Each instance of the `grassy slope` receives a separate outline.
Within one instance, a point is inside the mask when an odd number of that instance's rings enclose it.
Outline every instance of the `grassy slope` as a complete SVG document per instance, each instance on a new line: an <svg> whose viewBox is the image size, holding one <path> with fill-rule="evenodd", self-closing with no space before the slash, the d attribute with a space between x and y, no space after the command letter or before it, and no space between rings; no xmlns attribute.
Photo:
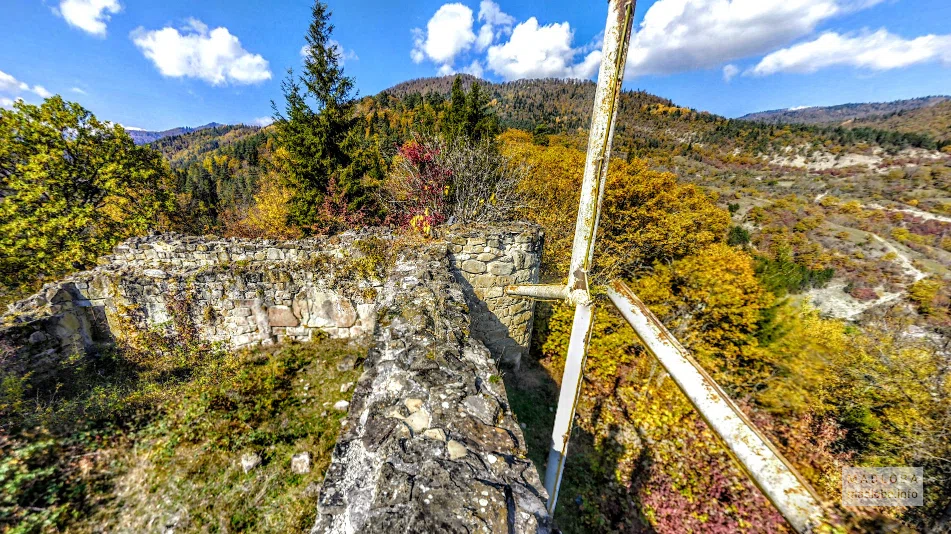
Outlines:
<svg viewBox="0 0 951 534"><path fill-rule="evenodd" d="M175 527L176 532L227 531L285 532L306 530L315 519L317 491L345 414L332 410L332 404L351 395L341 392L341 385L356 380L360 370L337 371L337 362L361 356L365 348L337 341L324 341L312 344L294 344L231 354L204 347L151 351L142 347L65 363L56 375L56 384L31 384L28 377L0 376L4 385L0 408L5 423L0 428L0 488L0 532L37 532L53 530L143 532ZM292 454L310 452L313 470L306 474L293 474L289 468ZM239 458L247 453L258 453L264 462L245 475ZM22 386L19 400L13 397L9 386L18 380Z"/></svg>

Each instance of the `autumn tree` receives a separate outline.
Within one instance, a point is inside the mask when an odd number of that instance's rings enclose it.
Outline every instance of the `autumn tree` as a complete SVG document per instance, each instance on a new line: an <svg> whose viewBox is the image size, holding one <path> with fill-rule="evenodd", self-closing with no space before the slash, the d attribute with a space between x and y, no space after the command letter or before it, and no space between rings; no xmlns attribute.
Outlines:
<svg viewBox="0 0 951 534"><path fill-rule="evenodd" d="M594 276L602 279L619 276L633 278L659 260L672 260L692 254L706 246L724 240L730 223L729 213L715 205L714 198L695 185L680 183L673 174L651 170L643 160L635 159L630 163L615 159L611 162L598 232ZM530 133L509 131L500 136L502 152L514 162L529 166L534 177L523 181L521 187L525 206L522 216L541 225L546 231L545 249L546 267L555 272L564 273L567 269L578 206L586 153L574 148L554 145L546 147L535 145Z"/></svg>
<svg viewBox="0 0 951 534"><path fill-rule="evenodd" d="M169 192L170 170L160 154L146 147L138 147L121 126L100 121L87 110L56 95L38 106L17 101L12 110L0 110L0 286L13 288L34 283L39 278L54 276L93 265L97 257L107 252L121 240L159 227L172 204Z"/></svg>

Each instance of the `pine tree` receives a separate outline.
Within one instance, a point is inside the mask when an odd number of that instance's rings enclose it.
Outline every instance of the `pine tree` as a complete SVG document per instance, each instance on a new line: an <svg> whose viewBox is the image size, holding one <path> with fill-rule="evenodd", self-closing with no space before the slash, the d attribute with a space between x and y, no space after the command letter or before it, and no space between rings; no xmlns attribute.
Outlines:
<svg viewBox="0 0 951 534"><path fill-rule="evenodd" d="M282 87L285 98L285 113L281 114L273 103L279 144L289 153L292 164L284 178L294 195L290 202L289 221L306 229L321 223L321 206L330 183L336 180L336 187L346 198L363 197L360 184L361 174L350 168L353 161L354 127L355 92L353 79L345 76L335 48L330 40L334 27L330 22L331 14L326 4L317 0L312 10L312 20L306 38L307 44L303 72L298 79L290 69ZM310 102L316 103L312 109Z"/></svg>
<svg viewBox="0 0 951 534"><path fill-rule="evenodd" d="M465 132L473 141L492 140L500 131L497 117L489 112L488 107L488 96L482 89L479 83L475 82L472 86L466 100L466 115Z"/></svg>
<svg viewBox="0 0 951 534"><path fill-rule="evenodd" d="M468 106L467 97L462 85L461 77L457 76L454 81L452 88L446 128L449 137L454 138L464 134L468 120Z"/></svg>

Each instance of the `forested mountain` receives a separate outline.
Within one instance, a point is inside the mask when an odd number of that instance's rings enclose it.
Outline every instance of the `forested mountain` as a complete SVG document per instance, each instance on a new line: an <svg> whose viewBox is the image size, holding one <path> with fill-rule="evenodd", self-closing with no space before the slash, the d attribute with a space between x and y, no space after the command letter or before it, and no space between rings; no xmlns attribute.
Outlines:
<svg viewBox="0 0 951 534"><path fill-rule="evenodd" d="M162 131L151 131L132 129L127 129L127 131L137 145L144 145L167 137L179 135L195 131L217 127L223 125L213 122L208 124L196 127L180 127Z"/></svg>
<svg viewBox="0 0 951 534"><path fill-rule="evenodd" d="M777 124L835 124L853 120L876 116L890 115L901 112L932 107L944 102L951 100L951 96L930 96L919 98L878 103L852 103L834 106L820 107L790 108L753 113L740 117L741 120L746 120Z"/></svg>
<svg viewBox="0 0 951 534"><path fill-rule="evenodd" d="M642 91L625 91L622 96L615 139L615 153L624 156L641 156L658 151L690 152L702 146L722 154L769 155L795 147L853 147L858 144L873 145L893 151L909 147L935 149L951 144L951 135L937 139L924 133L881 130L867 126L852 128L834 125L769 124L744 120L732 120L706 112L678 106L671 101ZM574 134L587 129L596 85L590 81L543 79L517 81L498 84L479 80L479 84L489 96L489 104L497 115L503 128L515 128L533 132L539 139L550 134ZM361 101L359 111L379 128L384 127L404 135L418 122L438 124L438 110L449 94L454 77L442 77L408 81ZM466 88L477 80L473 76L459 76ZM869 109L895 109L883 104L868 104ZM919 99L919 105L932 100L945 97Z"/></svg>

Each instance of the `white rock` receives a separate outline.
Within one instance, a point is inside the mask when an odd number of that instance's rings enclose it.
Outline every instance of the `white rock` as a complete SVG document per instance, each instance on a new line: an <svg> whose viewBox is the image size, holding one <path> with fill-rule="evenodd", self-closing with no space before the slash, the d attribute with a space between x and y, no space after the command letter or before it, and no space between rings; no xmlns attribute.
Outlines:
<svg viewBox="0 0 951 534"><path fill-rule="evenodd" d="M447 445L447 450L449 454L450 459L454 460L465 457L468 451L464 445L454 440L450 440Z"/></svg>
<svg viewBox="0 0 951 534"><path fill-rule="evenodd" d="M310 454L306 452L296 454L292 457L291 464L291 469L293 473L300 474L304 474L309 473L311 469Z"/></svg>
<svg viewBox="0 0 951 534"><path fill-rule="evenodd" d="M345 412L348 410L350 403L345 400L340 400L333 405L333 409L339 412Z"/></svg>
<svg viewBox="0 0 951 534"><path fill-rule="evenodd" d="M420 408L419 410L407 417L404 421L415 434L418 434L429 428L431 420L429 412L424 408Z"/></svg>
<svg viewBox="0 0 951 534"><path fill-rule="evenodd" d="M423 433L423 437L433 440L445 442L446 440L445 432L441 429L435 428L437 429L428 429Z"/></svg>
<svg viewBox="0 0 951 534"><path fill-rule="evenodd" d="M405 399L404 404L410 413L414 413L418 411L422 407L423 401L422 399Z"/></svg>
<svg viewBox="0 0 951 534"><path fill-rule="evenodd" d="M258 454L254 453L247 453L241 456L240 463L245 474L252 470L256 467L261 464L262 460Z"/></svg>

